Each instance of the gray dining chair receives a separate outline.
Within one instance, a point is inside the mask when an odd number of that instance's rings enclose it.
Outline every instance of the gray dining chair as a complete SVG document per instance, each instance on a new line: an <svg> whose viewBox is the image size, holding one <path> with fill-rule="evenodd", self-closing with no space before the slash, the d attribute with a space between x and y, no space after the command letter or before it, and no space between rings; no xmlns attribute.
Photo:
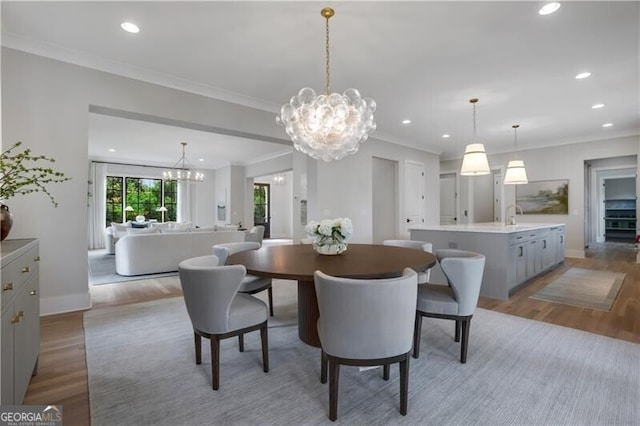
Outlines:
<svg viewBox="0 0 640 426"><path fill-rule="evenodd" d="M220 340L245 334L256 330L260 331L264 372L269 372L267 317L268 319L267 306L263 301L250 295L237 292L247 271L243 265L218 266L218 258L214 256L202 256L182 261L179 265L179 275L187 310L194 331L196 364L201 364L201 336L210 339L212 372L212 389L219 390L220 360Z"/></svg>
<svg viewBox="0 0 640 426"><path fill-rule="evenodd" d="M400 377L400 414L406 415L408 407L408 380L409 364L412 342L412 328L414 321L417 291L417 273L407 267L400 278L365 280L332 277L319 271L315 272L314 279L319 311L319 319L317 325L321 348L321 383L327 383L327 366L329 370L329 418L333 421L337 420L338 397L338 388L340 365L363 366L383 366L383 379L389 380L390 364L399 363Z"/></svg>
<svg viewBox="0 0 640 426"><path fill-rule="evenodd" d="M382 245L390 246L394 246L420 250L431 253L433 252L433 248L432 243L423 241L411 240L384 240ZM418 275L418 284L428 283L430 279L430 269L417 271Z"/></svg>
<svg viewBox="0 0 640 426"><path fill-rule="evenodd" d="M421 284L418 288L417 308L415 318L414 341L414 359L419 357L422 317L441 318L455 320L455 342L461 342L460 362L466 364L471 320L477 305L485 264L485 255L469 251L448 249L437 250L436 255L442 270L448 281L448 286L435 284Z"/></svg>
<svg viewBox="0 0 640 426"><path fill-rule="evenodd" d="M239 290L240 293L253 294L268 290L268 299L270 316L274 316L273 301L272 279L270 278L260 277L252 275L246 275ZM212 247L212 254L216 256L220 259L220 264L226 264L228 256L240 252L259 249L261 245L257 242L236 242L234 243L217 244Z"/></svg>

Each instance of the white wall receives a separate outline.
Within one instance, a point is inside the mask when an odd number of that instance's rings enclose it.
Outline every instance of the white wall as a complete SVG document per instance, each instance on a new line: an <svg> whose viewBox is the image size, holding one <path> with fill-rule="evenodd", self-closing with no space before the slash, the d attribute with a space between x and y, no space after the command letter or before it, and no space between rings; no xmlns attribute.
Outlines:
<svg viewBox="0 0 640 426"><path fill-rule="evenodd" d="M571 257L584 257L585 238L584 233L585 208L584 189L585 184L584 171L584 164L586 160L637 155L640 147L640 136L629 137L586 142L532 150L518 151L518 158L524 160L529 181L569 179L569 215L527 215L523 221L529 222L548 223L566 223L567 227L566 240L566 256ZM489 162L492 168L500 167L505 168L512 155L506 152L505 154L489 155ZM503 202L505 206L515 203L515 185L505 185ZM460 160L450 160L441 163L441 168L446 171L459 169Z"/></svg>
<svg viewBox="0 0 640 426"><path fill-rule="evenodd" d="M7 201L14 216L14 224L9 238L39 237L41 254L40 271L41 293L41 313L46 314L89 308L90 304L88 285L87 234L87 180L89 106L94 105L262 135L283 139L282 130L275 122L273 113L263 111L69 64L2 47L1 73L2 77L2 141L8 145L19 140L36 153L52 156L56 159L55 167L73 179L61 185L52 185L50 189L59 202L59 208L53 207L46 196L35 194L11 199ZM199 205L198 209L207 209L207 205Z"/></svg>
<svg viewBox="0 0 640 426"><path fill-rule="evenodd" d="M405 230L406 226L402 221L405 217L405 161L410 160L423 163L425 167L425 225L435 225L439 224L439 159L437 155L372 139L368 139L355 155L348 156L341 160L328 163L317 161L317 175L318 193L317 208L310 212L309 220L318 220L326 218L345 217L351 218L354 224L354 233L351 241L355 243L371 243L373 239L372 196L373 186L372 177L373 157L398 161L399 166L398 175L399 190L398 195L398 221L399 237L409 239L409 234Z"/></svg>

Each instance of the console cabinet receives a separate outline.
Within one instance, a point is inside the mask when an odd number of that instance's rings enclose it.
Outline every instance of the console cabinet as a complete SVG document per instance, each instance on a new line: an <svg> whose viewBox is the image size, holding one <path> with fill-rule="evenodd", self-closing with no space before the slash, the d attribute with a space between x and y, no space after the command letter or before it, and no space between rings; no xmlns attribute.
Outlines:
<svg viewBox="0 0 640 426"><path fill-rule="evenodd" d="M1 280L0 297L2 309L0 343L0 404L5 405L18 405L22 404L31 376L36 374L39 353L40 339L39 280L39 248L37 239L21 239L17 240L6 240L1 243Z"/></svg>

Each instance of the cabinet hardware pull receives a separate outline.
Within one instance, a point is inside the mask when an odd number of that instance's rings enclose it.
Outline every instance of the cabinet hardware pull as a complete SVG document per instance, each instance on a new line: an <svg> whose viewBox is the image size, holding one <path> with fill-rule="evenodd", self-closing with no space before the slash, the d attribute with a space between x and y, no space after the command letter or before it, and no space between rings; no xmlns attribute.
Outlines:
<svg viewBox="0 0 640 426"><path fill-rule="evenodd" d="M21 310L17 313L17 315L19 318L24 316L24 312L25 311Z"/></svg>
<svg viewBox="0 0 640 426"><path fill-rule="evenodd" d="M14 289L13 283L11 282L9 283L5 283L3 286L3 291L9 291Z"/></svg>
<svg viewBox="0 0 640 426"><path fill-rule="evenodd" d="M40 256L38 256L34 258L35 263L36 262L40 261Z"/></svg>
<svg viewBox="0 0 640 426"><path fill-rule="evenodd" d="M546 248L547 246L547 241L545 240L543 240L543 248Z"/></svg>
<svg viewBox="0 0 640 426"><path fill-rule="evenodd" d="M31 290L30 293L30 295L35 296L33 295L37 295L37 290Z"/></svg>
<svg viewBox="0 0 640 426"><path fill-rule="evenodd" d="M25 266L22 270L22 273L28 273L30 270L29 266Z"/></svg>
<svg viewBox="0 0 640 426"><path fill-rule="evenodd" d="M519 257L522 257L523 255L523 248L521 245L519 248Z"/></svg>
<svg viewBox="0 0 640 426"><path fill-rule="evenodd" d="M19 322L20 321L20 317L18 315L14 315L11 320L11 324L14 324Z"/></svg>

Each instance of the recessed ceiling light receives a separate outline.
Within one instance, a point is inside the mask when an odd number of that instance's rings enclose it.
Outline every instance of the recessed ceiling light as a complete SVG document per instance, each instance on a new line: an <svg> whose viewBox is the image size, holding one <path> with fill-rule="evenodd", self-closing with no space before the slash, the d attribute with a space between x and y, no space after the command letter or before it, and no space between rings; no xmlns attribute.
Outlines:
<svg viewBox="0 0 640 426"><path fill-rule="evenodd" d="M109 152L116 152L116 150L114 149L108 149Z"/></svg>
<svg viewBox="0 0 640 426"><path fill-rule="evenodd" d="M402 124L410 124L411 122L412 121L408 119L404 119L402 122Z"/></svg>
<svg viewBox="0 0 640 426"><path fill-rule="evenodd" d="M443 133L442 138L448 138L451 136L448 134L444 134Z"/></svg>
<svg viewBox="0 0 640 426"><path fill-rule="evenodd" d="M601 126L604 127L604 128L613 126L613 123L606 123Z"/></svg>
<svg viewBox="0 0 640 426"><path fill-rule="evenodd" d="M594 104L592 107L592 109L598 109L604 107L605 105L601 103L597 103L599 104Z"/></svg>
<svg viewBox="0 0 640 426"><path fill-rule="evenodd" d="M575 76L576 79L583 79L588 77L592 74L589 72L583 72Z"/></svg>
<svg viewBox="0 0 640 426"><path fill-rule="evenodd" d="M551 2L546 4L540 9L538 13L541 15L548 15L553 13L557 11L560 7L561 6L559 2Z"/></svg>
<svg viewBox="0 0 640 426"><path fill-rule="evenodd" d="M121 23L121 28L126 31L130 33L137 33L140 31L138 26L136 24L129 22L125 22Z"/></svg>
<svg viewBox="0 0 640 426"><path fill-rule="evenodd" d="M199 158L200 163L201 162L204 162L206 160L203 158Z"/></svg>

